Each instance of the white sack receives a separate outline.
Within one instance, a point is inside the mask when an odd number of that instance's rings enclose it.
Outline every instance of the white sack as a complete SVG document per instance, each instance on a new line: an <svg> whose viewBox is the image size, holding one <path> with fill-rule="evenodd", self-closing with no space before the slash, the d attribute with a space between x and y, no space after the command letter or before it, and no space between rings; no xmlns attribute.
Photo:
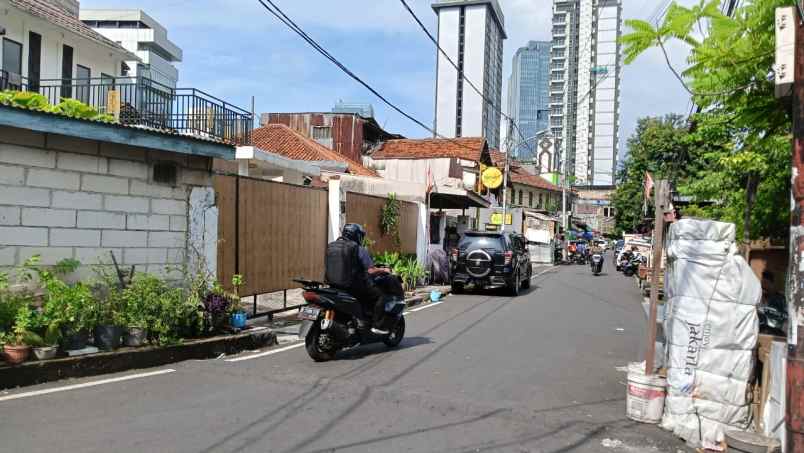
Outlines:
<svg viewBox="0 0 804 453"><path fill-rule="evenodd" d="M668 394L661 426L686 439L691 446L720 450L726 429L746 429L750 421L750 387L748 383L753 371L753 353L758 337L758 323L756 308L761 296L760 283L744 259L737 254L734 240L735 229L733 224L691 219L683 219L671 225L667 245L668 266L665 278L667 305L664 327L667 340Z"/></svg>

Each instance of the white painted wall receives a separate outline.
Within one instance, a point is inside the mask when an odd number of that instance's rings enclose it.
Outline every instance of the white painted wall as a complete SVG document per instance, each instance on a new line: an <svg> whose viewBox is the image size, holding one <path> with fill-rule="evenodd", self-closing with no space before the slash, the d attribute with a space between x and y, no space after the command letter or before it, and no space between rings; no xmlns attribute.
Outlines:
<svg viewBox="0 0 804 453"><path fill-rule="evenodd" d="M452 159L448 158L438 158L434 159L386 159L375 161L385 165L385 170L377 170L383 178L400 181L405 181L423 183L427 183L427 170L429 166L433 179L437 183L448 178L450 166Z"/></svg>
<svg viewBox="0 0 804 453"><path fill-rule="evenodd" d="M466 27L464 53L464 74L480 91L484 89L485 54L487 5L473 5L466 7L465 12ZM475 137L484 136L483 125L483 112L484 98L464 82L463 93L462 128L462 137ZM488 94L489 99L494 97Z"/></svg>
<svg viewBox="0 0 804 453"><path fill-rule="evenodd" d="M7 38L23 44L22 69L22 75L28 77L28 39L30 31L40 34L42 38L41 78L45 79L50 78L61 79L62 46L66 44L73 47L73 77L75 77L75 65L81 65L90 68L92 77L99 77L103 73L113 76L119 76L124 53L94 42L41 19L27 14L11 6L7 0L0 0L0 23L6 30L6 36L0 36L0 40Z"/></svg>

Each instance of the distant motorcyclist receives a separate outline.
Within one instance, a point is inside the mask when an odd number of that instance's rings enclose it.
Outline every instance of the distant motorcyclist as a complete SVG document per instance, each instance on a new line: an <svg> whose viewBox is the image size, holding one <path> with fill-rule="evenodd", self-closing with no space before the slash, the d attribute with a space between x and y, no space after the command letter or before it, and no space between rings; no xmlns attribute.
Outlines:
<svg viewBox="0 0 804 453"><path fill-rule="evenodd" d="M384 314L383 294L373 282L372 276L389 272L385 269L376 267L367 248L362 245L366 232L360 224L349 223L343 227L341 237L327 246L325 266L326 279L327 283L336 288L346 291L356 298L361 304L367 317L373 313L373 323L372 332L382 336L389 332L378 329Z"/></svg>

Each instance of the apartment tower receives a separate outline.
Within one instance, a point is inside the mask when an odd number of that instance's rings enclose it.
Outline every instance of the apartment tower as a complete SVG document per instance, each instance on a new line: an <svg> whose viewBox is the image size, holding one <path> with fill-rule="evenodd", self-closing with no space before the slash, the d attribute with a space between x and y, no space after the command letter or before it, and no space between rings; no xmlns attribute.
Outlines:
<svg viewBox="0 0 804 453"><path fill-rule="evenodd" d="M513 58L511 74L509 78L508 91L508 115L516 122L526 141L513 148L514 155L521 160L532 160L537 158L535 150L538 146L537 136L545 135L543 131L548 131L550 107L548 90L550 82L550 56L552 43L548 41L529 41L527 45L518 49ZM521 141L522 137L515 135Z"/></svg>

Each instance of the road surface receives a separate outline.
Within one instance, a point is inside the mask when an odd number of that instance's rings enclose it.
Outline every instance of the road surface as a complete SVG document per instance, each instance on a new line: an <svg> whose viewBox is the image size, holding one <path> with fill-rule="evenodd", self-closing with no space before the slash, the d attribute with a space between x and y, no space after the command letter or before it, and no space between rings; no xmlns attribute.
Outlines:
<svg viewBox="0 0 804 453"><path fill-rule="evenodd" d="M686 452L682 442L654 426L638 424L625 419L625 374L617 369L643 355L645 318L634 283L607 265L602 276L592 277L587 266L563 266L550 269L533 279L533 288L515 299L495 292L447 297L442 304L426 306L407 315L408 333L400 348L389 352L381 344L343 352L336 362L314 363L301 347L285 346L265 354L251 353L208 361L190 361L159 368L49 384L0 393L0 452L130 452L479 452Z"/></svg>

